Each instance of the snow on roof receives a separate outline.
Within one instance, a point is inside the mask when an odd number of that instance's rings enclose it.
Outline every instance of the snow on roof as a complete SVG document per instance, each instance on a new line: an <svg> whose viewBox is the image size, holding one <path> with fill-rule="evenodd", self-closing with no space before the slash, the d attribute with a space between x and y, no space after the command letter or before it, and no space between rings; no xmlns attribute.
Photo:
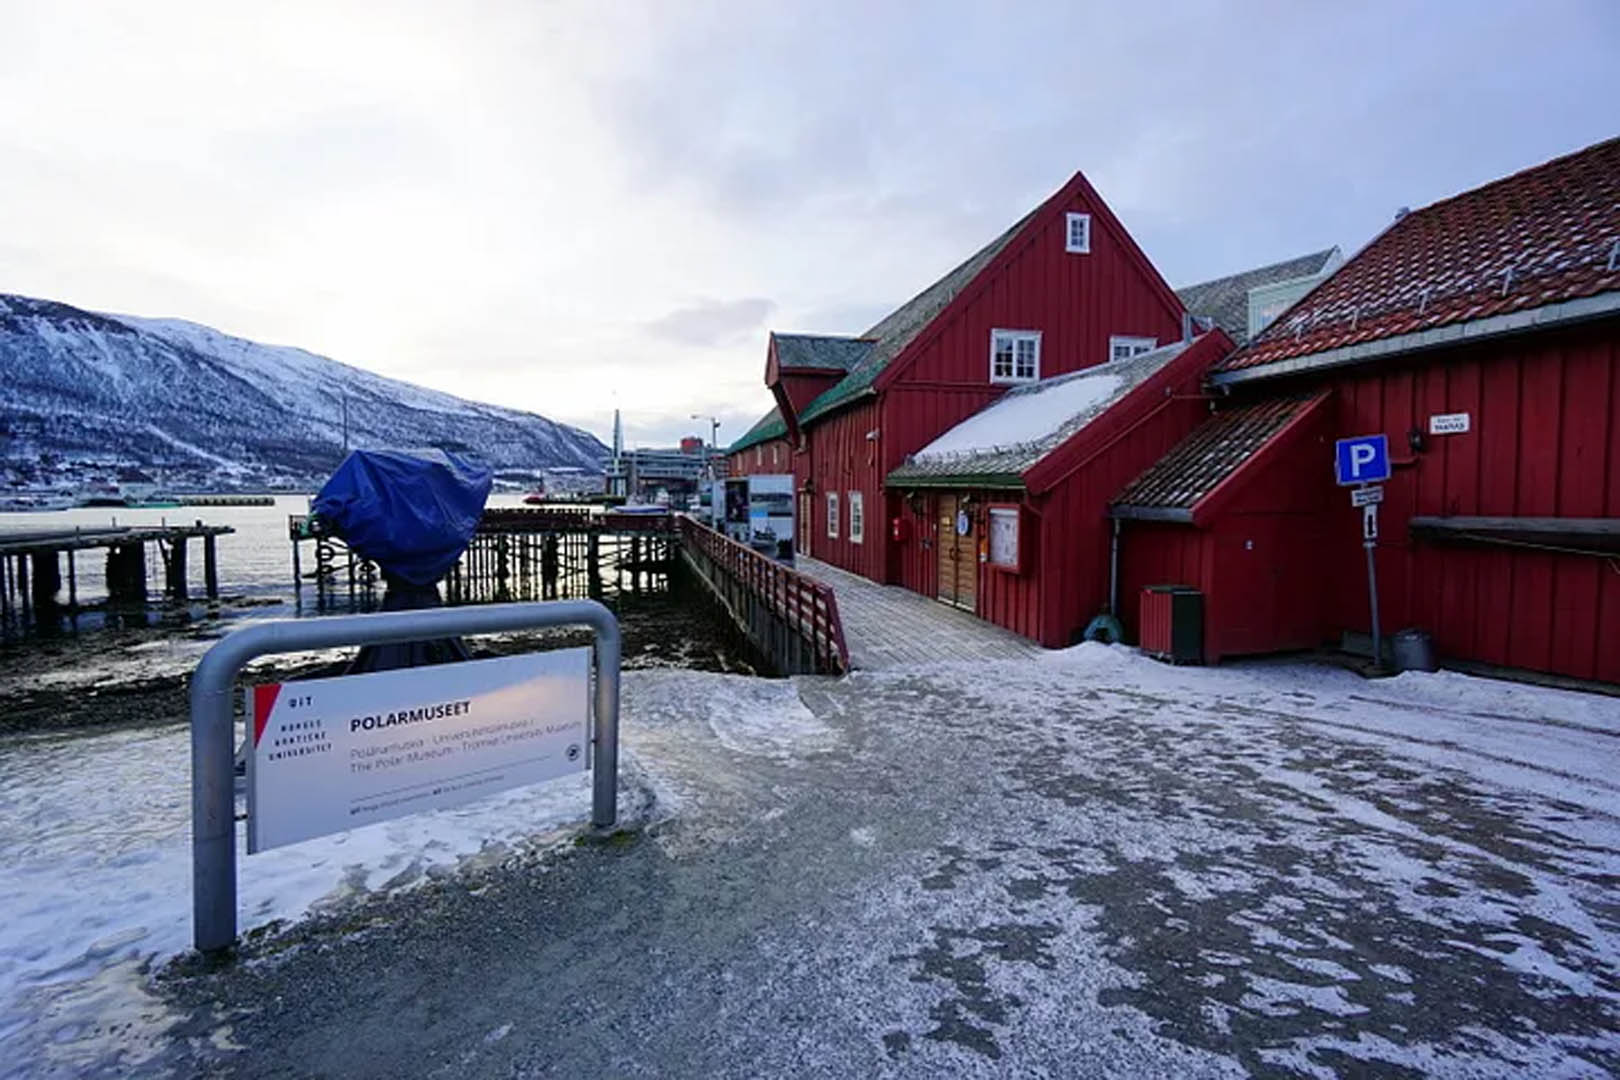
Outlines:
<svg viewBox="0 0 1620 1080"><path fill-rule="evenodd" d="M936 438L890 475L896 481L946 475L1019 474L1088 424L1183 351L1188 344L1180 341L1139 355L1017 387Z"/></svg>

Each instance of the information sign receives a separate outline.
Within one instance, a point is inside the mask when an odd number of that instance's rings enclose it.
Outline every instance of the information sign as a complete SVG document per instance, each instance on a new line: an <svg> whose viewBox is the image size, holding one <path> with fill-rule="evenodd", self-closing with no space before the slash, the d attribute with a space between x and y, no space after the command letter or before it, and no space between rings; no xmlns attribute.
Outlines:
<svg viewBox="0 0 1620 1080"><path fill-rule="evenodd" d="M1380 486L1369 486L1352 489L1351 494L1351 506L1356 507L1362 507L1382 502L1384 497L1384 489Z"/></svg>
<svg viewBox="0 0 1620 1080"><path fill-rule="evenodd" d="M1450 414L1437 414L1429 416L1429 434L1434 435L1460 434L1469 432L1471 427L1471 414L1466 412Z"/></svg>
<svg viewBox="0 0 1620 1080"><path fill-rule="evenodd" d="M313 680L252 686L246 691L252 750L248 757L248 851L252 853L425 810L455 806L507 789L583 771L589 766L590 650L582 647L508 657Z"/></svg>
<svg viewBox="0 0 1620 1080"><path fill-rule="evenodd" d="M1335 448L1336 482L1342 486L1383 482L1390 478L1391 474L1387 437L1381 434L1336 440Z"/></svg>

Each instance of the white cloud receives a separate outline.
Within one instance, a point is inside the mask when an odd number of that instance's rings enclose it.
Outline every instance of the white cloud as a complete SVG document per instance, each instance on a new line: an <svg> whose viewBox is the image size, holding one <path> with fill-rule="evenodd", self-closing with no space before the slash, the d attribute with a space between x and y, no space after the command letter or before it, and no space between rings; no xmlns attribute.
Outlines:
<svg viewBox="0 0 1620 1080"><path fill-rule="evenodd" d="M1366 8L1159 6L1075 10L1072 5L642 4L13 4L0 1L7 39L0 94L0 288L102 309L190 318L260 340L297 345L466 396L532 409L606 433L617 404L633 437L655 442L707 427L688 414L721 415L731 439L770 405L760 382L767 329L856 332L969 253L1081 167L1175 284L1338 243L1356 247L1400 205L1416 205L1612 134L1620 19L1608 2Z"/></svg>

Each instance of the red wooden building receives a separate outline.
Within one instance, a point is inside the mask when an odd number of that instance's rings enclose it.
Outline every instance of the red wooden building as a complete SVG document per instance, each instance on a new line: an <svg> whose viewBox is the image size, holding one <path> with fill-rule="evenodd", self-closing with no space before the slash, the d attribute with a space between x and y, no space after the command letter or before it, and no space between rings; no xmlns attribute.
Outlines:
<svg viewBox="0 0 1620 1080"><path fill-rule="evenodd" d="M793 472L799 494L800 550L878 581L907 583L933 595L910 548L925 538L903 524L918 516L900 490L885 488L887 474L942 433L1013 388L1155 349L1183 338L1184 307L1084 177L1077 173L1066 185L982 249L869 330L854 337L771 335L765 376L777 407L729 450L732 473ZM970 515L975 542L982 538L984 518ZM783 468L768 463L790 450L792 461Z"/></svg>
<svg viewBox="0 0 1620 1080"><path fill-rule="evenodd" d="M1206 658L1309 646L1371 629L1359 515L1332 476L1332 442L1339 438L1382 433L1389 439L1395 467L1383 505L1377 564L1384 629L1416 626L1432 632L1441 657L1620 682L1620 140L1612 140L1405 215L1248 344L1214 366L1209 383L1224 400L1218 412L1116 496L1113 514L1122 521L1121 578L1126 594L1149 582L1175 581L1206 593Z"/></svg>
<svg viewBox="0 0 1620 1080"><path fill-rule="evenodd" d="M1209 415L1209 401L1200 391L1207 369L1233 349L1229 336L1217 331L1015 389L930 442L887 475L887 489L897 497L897 535L891 538L900 585L957 605L1052 648L1074 643L1093 617L1109 607L1111 535L1108 502L1126 481L1158 458Z"/></svg>

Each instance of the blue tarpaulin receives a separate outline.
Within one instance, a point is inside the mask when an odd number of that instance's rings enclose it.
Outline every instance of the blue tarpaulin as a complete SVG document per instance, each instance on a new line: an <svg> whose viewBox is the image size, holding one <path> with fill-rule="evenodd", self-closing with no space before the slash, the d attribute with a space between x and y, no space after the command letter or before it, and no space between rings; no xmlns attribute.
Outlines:
<svg viewBox="0 0 1620 1080"><path fill-rule="evenodd" d="M464 457L438 450L357 450L350 453L317 494L310 508L357 553L377 563L387 573L413 585L433 585L450 570L472 539L493 483L491 470Z"/></svg>

